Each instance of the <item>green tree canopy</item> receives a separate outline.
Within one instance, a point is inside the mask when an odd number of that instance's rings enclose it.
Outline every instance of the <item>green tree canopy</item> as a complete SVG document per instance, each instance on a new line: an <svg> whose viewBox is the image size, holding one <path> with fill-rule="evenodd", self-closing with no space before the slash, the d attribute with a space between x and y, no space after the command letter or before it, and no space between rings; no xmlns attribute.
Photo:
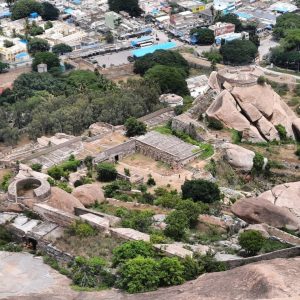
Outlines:
<svg viewBox="0 0 300 300"><path fill-rule="evenodd" d="M8 70L9 68L9 64L7 63L3 63L5 62L0 61L0 73L2 73Z"/></svg>
<svg viewBox="0 0 300 300"><path fill-rule="evenodd" d="M197 40L197 44L202 45L209 45L213 44L215 39L213 31L207 28L194 28L190 31L190 35L191 35L195 36Z"/></svg>
<svg viewBox="0 0 300 300"><path fill-rule="evenodd" d="M248 64L252 62L255 58L257 54L257 48L254 43L248 40L236 40L229 42L221 46L220 51L221 55L222 53L224 63L228 64L239 65Z"/></svg>
<svg viewBox="0 0 300 300"><path fill-rule="evenodd" d="M274 26L273 35L275 38L279 40L281 38L285 37L287 29L288 30L295 29L299 29L300 27L300 17L298 14L292 13L286 13L276 18L276 25Z"/></svg>
<svg viewBox="0 0 300 300"><path fill-rule="evenodd" d="M129 260L123 265L121 267L119 271L120 280L119 281L119 286L127 291L127 292L132 293L145 292L155 290L158 288L160 280L159 267L158 262L152 258L145 258L140 256Z"/></svg>
<svg viewBox="0 0 300 300"><path fill-rule="evenodd" d="M160 280L160 285L163 286L170 286L182 284L185 281L184 276L184 267L176 256L171 258L169 257L165 257L160 260L159 264Z"/></svg>
<svg viewBox="0 0 300 300"><path fill-rule="evenodd" d="M147 242L141 241L128 241L117 247L113 250L113 266L117 266L124 263L128 260L140 256L147 258L147 257L150 258L154 257L154 250L151 244Z"/></svg>
<svg viewBox="0 0 300 300"><path fill-rule="evenodd" d="M259 252L263 245L265 240L261 233L258 231L252 230L248 230L243 232L239 235L239 243L243 249L244 249L251 255L255 255Z"/></svg>
<svg viewBox="0 0 300 300"><path fill-rule="evenodd" d="M44 21L52 20L57 20L59 16L59 10L52 4L48 2L42 2L42 11L41 15Z"/></svg>
<svg viewBox="0 0 300 300"><path fill-rule="evenodd" d="M115 180L117 176L117 171L114 164L105 162L101 163L100 162L97 166L97 177L99 181L106 182Z"/></svg>
<svg viewBox="0 0 300 300"><path fill-rule="evenodd" d="M185 71L181 68L172 67L161 65L156 65L148 70L145 75L146 79L156 82L160 87L162 93L174 93L182 96L189 95L189 91L185 79L186 75Z"/></svg>
<svg viewBox="0 0 300 300"><path fill-rule="evenodd" d="M52 47L52 52L56 54L56 55L60 55L71 52L73 51L72 47L63 43L59 43L61 44L58 44Z"/></svg>
<svg viewBox="0 0 300 300"><path fill-rule="evenodd" d="M188 76L189 71L189 67L188 63L183 57L181 54L175 51L165 50L156 50L154 53L148 54L142 57L137 59L134 64L134 72L143 75L145 74L147 70L158 64L167 66L174 67L182 68L186 73Z"/></svg>
<svg viewBox="0 0 300 300"><path fill-rule="evenodd" d="M145 134L147 130L147 128L146 124L140 121L133 117L131 117L127 119L124 125L125 125L126 131L126 135L127 137L131 137Z"/></svg>
<svg viewBox="0 0 300 300"><path fill-rule="evenodd" d="M125 0L127 1L119 0L108 0L109 8L111 11L120 12L120 11L124 11L130 14L130 16L135 17L137 17L141 15L142 11L140 7L139 6L138 0Z"/></svg>
<svg viewBox="0 0 300 300"><path fill-rule="evenodd" d="M175 210L170 213L167 217L165 221L167 225L164 231L165 235L174 239L177 241L179 241L185 236L186 232L186 231L189 227L189 220L184 211Z"/></svg>
<svg viewBox="0 0 300 300"><path fill-rule="evenodd" d="M12 15L11 16L12 20L15 20L24 18L29 16L31 12L36 12L41 15L43 11L43 6L41 3L34 0L18 0L20 1L16 1L12 7L11 11Z"/></svg>
<svg viewBox="0 0 300 300"><path fill-rule="evenodd" d="M45 52L49 51L50 47L48 41L40 38L32 38L28 43L28 52L33 55L34 55L38 52Z"/></svg>
<svg viewBox="0 0 300 300"><path fill-rule="evenodd" d="M49 52L37 52L34 57L32 64L32 69L35 71L37 71L37 66L42 63L47 65L48 70L51 70L51 68L58 67L60 67L60 61L56 54Z"/></svg>
<svg viewBox="0 0 300 300"><path fill-rule="evenodd" d="M195 179L197 180L186 180L182 186L181 185L183 199L188 199L188 198L192 199L197 202L198 201L200 201L206 203L211 203L220 200L221 196L221 194L219 188L217 184L209 181L200 179Z"/></svg>

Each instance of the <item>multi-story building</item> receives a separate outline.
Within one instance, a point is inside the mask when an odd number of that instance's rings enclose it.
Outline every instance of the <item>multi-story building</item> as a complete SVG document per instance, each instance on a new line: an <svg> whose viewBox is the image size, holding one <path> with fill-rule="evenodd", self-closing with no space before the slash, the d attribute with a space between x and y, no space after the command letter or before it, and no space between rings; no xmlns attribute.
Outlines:
<svg viewBox="0 0 300 300"><path fill-rule="evenodd" d="M214 35L215 37L226 34L231 33L233 33L235 30L235 25L230 23L226 23L218 22L213 25L209 26L209 30L210 28L213 32L214 30Z"/></svg>

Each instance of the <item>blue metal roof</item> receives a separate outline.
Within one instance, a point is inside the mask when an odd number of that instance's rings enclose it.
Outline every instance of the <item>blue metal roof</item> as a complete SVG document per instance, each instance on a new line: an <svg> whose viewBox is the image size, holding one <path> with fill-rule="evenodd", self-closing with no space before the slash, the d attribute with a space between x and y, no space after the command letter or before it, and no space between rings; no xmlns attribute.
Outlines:
<svg viewBox="0 0 300 300"><path fill-rule="evenodd" d="M147 54L149 54L154 52L157 50L166 50L171 49L176 47L176 43L174 42L167 42L165 43L154 45L147 47L142 48L135 50L132 51L132 55L135 57L141 57Z"/></svg>

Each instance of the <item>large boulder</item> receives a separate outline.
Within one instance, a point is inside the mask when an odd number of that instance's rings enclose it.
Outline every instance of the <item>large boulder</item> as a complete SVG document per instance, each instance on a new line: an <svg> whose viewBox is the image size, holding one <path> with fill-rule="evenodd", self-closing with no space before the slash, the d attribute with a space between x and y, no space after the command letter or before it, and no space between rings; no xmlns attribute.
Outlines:
<svg viewBox="0 0 300 300"><path fill-rule="evenodd" d="M224 152L224 159L227 160L230 165L235 168L245 171L249 171L252 169L253 165L253 159L255 155L254 151L249 150L237 145L229 143L225 143L223 146Z"/></svg>
<svg viewBox="0 0 300 300"><path fill-rule="evenodd" d="M235 87L231 92L237 102L241 104L245 103L249 103L256 107L264 116L269 117L272 115L275 102L280 99L279 95L274 92L270 85L254 85L250 86Z"/></svg>
<svg viewBox="0 0 300 300"><path fill-rule="evenodd" d="M278 132L272 123L268 121L265 117L262 116L257 122L257 128L261 134L266 140L271 141L275 141L273 140L279 141L280 139Z"/></svg>
<svg viewBox="0 0 300 300"><path fill-rule="evenodd" d="M272 188L272 189L261 194L260 197L265 199L269 201L276 206L286 208L300 218L300 181L296 182L286 183L284 184L278 185Z"/></svg>
<svg viewBox="0 0 300 300"><path fill-rule="evenodd" d="M76 198L71 194L66 192L63 190L57 187L52 187L51 190L51 194L50 198L47 202L47 204L53 207L67 212L74 213L74 209L75 207L84 208L83 204Z"/></svg>
<svg viewBox="0 0 300 300"><path fill-rule="evenodd" d="M223 90L217 97L210 106L206 112L207 116L218 120L222 122L225 126L229 128L233 128L239 131L243 131L251 126L250 125L249 121L240 113L238 109L235 101L231 94L227 90Z"/></svg>
<svg viewBox="0 0 300 300"><path fill-rule="evenodd" d="M250 126L250 127L245 129L242 133L242 142L247 141L247 142L256 143L265 143L266 141L260 134L257 128L251 125Z"/></svg>
<svg viewBox="0 0 300 300"><path fill-rule="evenodd" d="M279 228L290 228L295 230L300 228L300 219L299 219L285 207L280 207L275 205L261 195L260 197L254 198L245 198L235 202L231 209L234 214L245 221L249 223L257 224L258 223L265 223L271 226Z"/></svg>
<svg viewBox="0 0 300 300"><path fill-rule="evenodd" d="M73 190L72 195L78 199L84 206L89 206L95 203L95 201L101 202L105 200L104 194L100 186L99 185L94 183L95 184L87 184L77 187Z"/></svg>
<svg viewBox="0 0 300 300"><path fill-rule="evenodd" d="M219 84L217 76L217 72L215 71L211 72L211 73L209 77L208 84L210 88L217 91L218 92L222 91L221 90L220 84Z"/></svg>

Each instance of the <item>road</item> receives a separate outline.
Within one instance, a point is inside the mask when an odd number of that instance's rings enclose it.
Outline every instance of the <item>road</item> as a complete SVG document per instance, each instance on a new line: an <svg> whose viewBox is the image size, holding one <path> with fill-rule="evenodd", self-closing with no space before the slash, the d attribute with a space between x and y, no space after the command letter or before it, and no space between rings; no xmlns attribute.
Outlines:
<svg viewBox="0 0 300 300"><path fill-rule="evenodd" d="M271 48L275 47L279 45L280 44L272 39L272 35L270 35L265 38L260 40L260 45L258 49L259 53L259 57L261 61L262 60L264 56L268 54Z"/></svg>

